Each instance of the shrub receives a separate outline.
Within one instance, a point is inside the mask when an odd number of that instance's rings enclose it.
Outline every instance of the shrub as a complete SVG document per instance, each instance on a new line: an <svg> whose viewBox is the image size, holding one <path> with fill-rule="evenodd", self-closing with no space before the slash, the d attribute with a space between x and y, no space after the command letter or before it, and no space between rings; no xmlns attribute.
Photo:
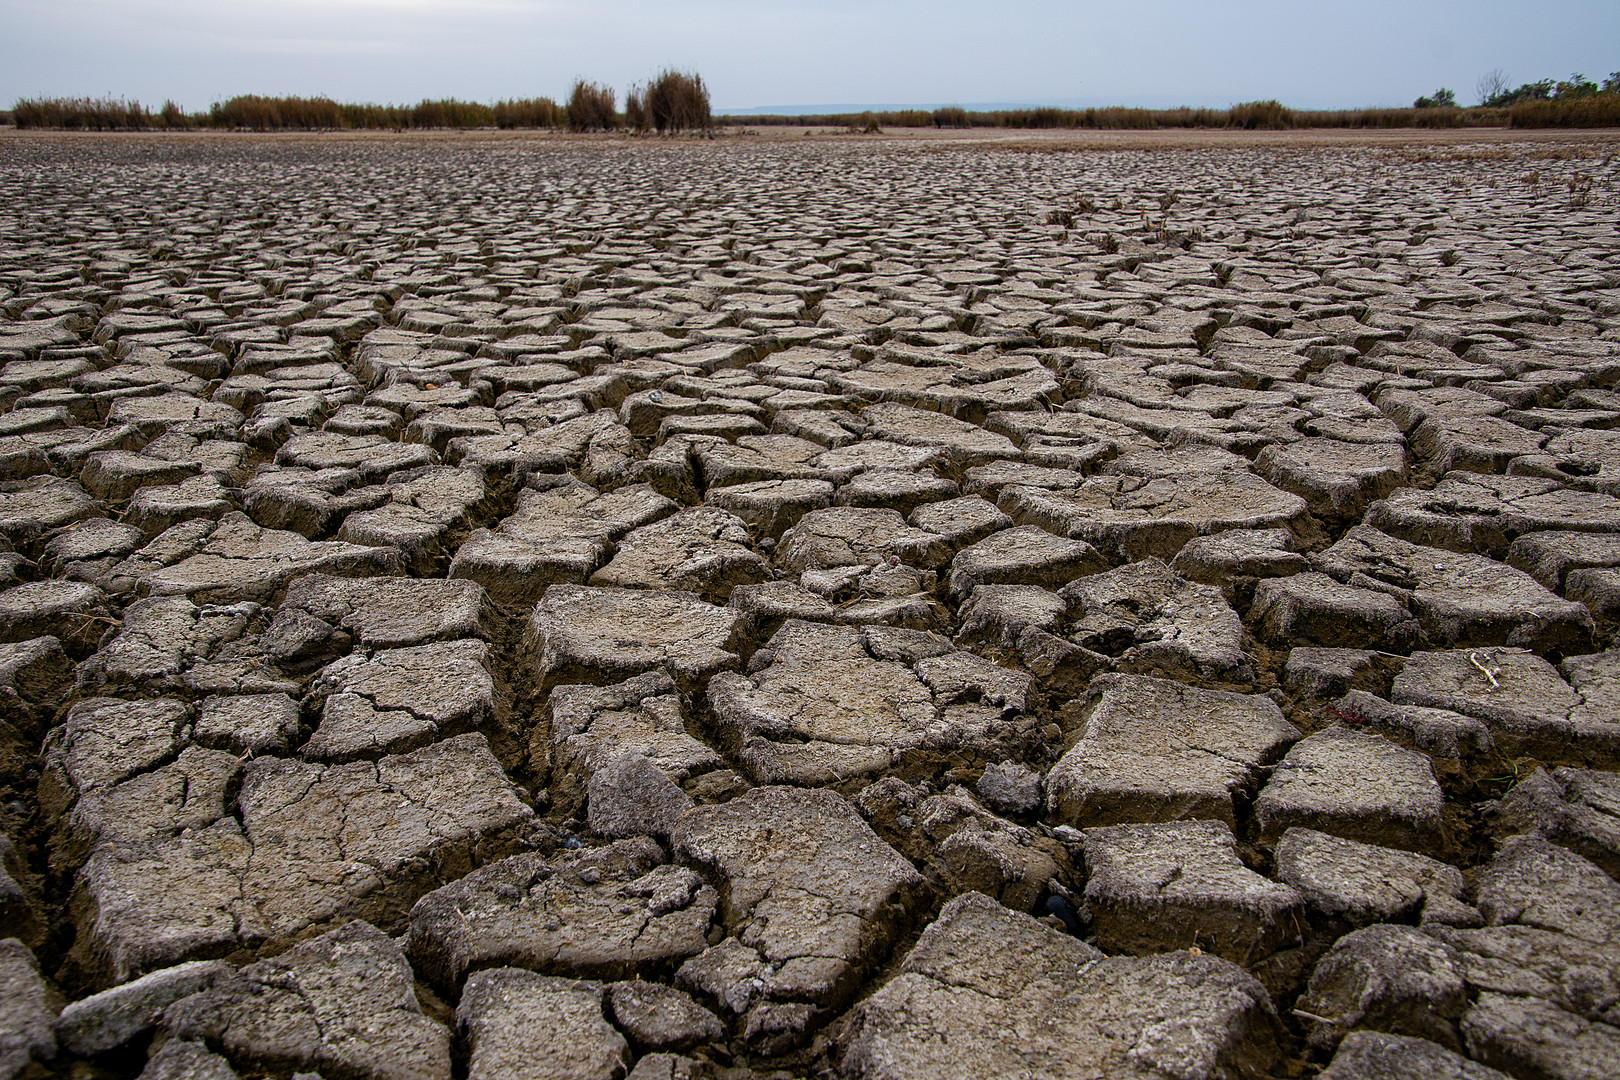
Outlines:
<svg viewBox="0 0 1620 1080"><path fill-rule="evenodd" d="M18 128L43 128L98 131L141 130L153 126L154 116L138 103L122 99L60 98L19 99L12 112Z"/></svg>
<svg viewBox="0 0 1620 1080"><path fill-rule="evenodd" d="M310 98L291 97L269 98L256 95L243 95L212 105L208 120L213 126L261 131L293 129L310 130L338 129L344 126L344 109L336 102L324 97Z"/></svg>
<svg viewBox="0 0 1620 1080"><path fill-rule="evenodd" d="M1274 99L1243 103L1232 106L1229 112L1228 126L1250 130L1283 130L1294 126L1294 113Z"/></svg>
<svg viewBox="0 0 1620 1080"><path fill-rule="evenodd" d="M645 111L652 127L661 134L667 132L673 134L686 130L709 131L713 125L709 93L701 76L665 69L646 87L644 102Z"/></svg>
<svg viewBox="0 0 1620 1080"><path fill-rule="evenodd" d="M1523 84L1515 89L1502 88L1483 100L1482 104L1488 107L1504 108L1527 102L1551 99L1555 83L1551 79L1537 82Z"/></svg>
<svg viewBox="0 0 1620 1080"><path fill-rule="evenodd" d="M339 103L327 98L273 97L241 95L213 104L207 113L188 114L173 101L167 101L155 114L135 103L109 99L38 99L18 101L16 111L18 126L90 130L187 129L204 126L261 131L296 130L445 128L555 128L563 122L562 110L549 98L505 100L490 105L453 99L424 100L415 105L391 105Z"/></svg>
<svg viewBox="0 0 1620 1080"><path fill-rule="evenodd" d="M952 106L935 109L932 113L930 119L935 127L965 128L970 126L969 115L966 110L960 107Z"/></svg>
<svg viewBox="0 0 1620 1080"><path fill-rule="evenodd" d="M566 110L569 129L576 131L601 131L612 130L618 126L615 92L610 88L579 79L574 83Z"/></svg>
<svg viewBox="0 0 1620 1080"><path fill-rule="evenodd" d="M474 128L494 126L496 122L496 113L493 107L476 103L463 102L456 99L445 99L436 101L424 100L411 110L410 126L418 128Z"/></svg>
<svg viewBox="0 0 1620 1080"><path fill-rule="evenodd" d="M1089 109L1078 116L1058 110L1036 110L1033 116L1028 117L1028 124L1035 127L1081 127L1103 130L1153 129L1159 127L1158 118L1150 110L1119 107L1109 107L1100 109ZM1014 113L1009 119L1023 121L1023 117Z"/></svg>
<svg viewBox="0 0 1620 1080"><path fill-rule="evenodd" d="M651 127L646 101L646 91L639 84L627 91L625 103L625 123L627 128L633 132L642 133L649 131Z"/></svg>
<svg viewBox="0 0 1620 1080"><path fill-rule="evenodd" d="M1575 73L1566 81L1560 81L1554 86L1553 96L1554 100L1564 100L1591 97L1601 92L1598 85L1579 73Z"/></svg>
<svg viewBox="0 0 1620 1080"><path fill-rule="evenodd" d="M499 128L557 128L561 119L559 106L551 98L538 98L506 100L498 101L494 107L494 123Z"/></svg>
<svg viewBox="0 0 1620 1080"><path fill-rule="evenodd" d="M342 128L349 129L386 129L403 130L412 124L412 108L407 106L366 104L344 104L340 106Z"/></svg>
<svg viewBox="0 0 1620 1080"><path fill-rule="evenodd" d="M901 110L881 114L880 119L884 125L911 128L925 128L932 125L932 114L922 110Z"/></svg>
<svg viewBox="0 0 1620 1080"><path fill-rule="evenodd" d="M1455 94L1452 90L1442 87L1431 97L1425 97L1421 96L1414 101L1413 107L1419 109L1442 108L1453 108L1457 105Z"/></svg>
<svg viewBox="0 0 1620 1080"><path fill-rule="evenodd" d="M1510 110L1511 126L1518 128L1593 127L1620 126L1620 93L1603 93L1590 96L1558 100L1530 101L1515 105Z"/></svg>
<svg viewBox="0 0 1620 1080"><path fill-rule="evenodd" d="M188 115L172 100L166 100L158 115L163 127L171 129L185 129L193 126L192 118Z"/></svg>
<svg viewBox="0 0 1620 1080"><path fill-rule="evenodd" d="M1421 128L1453 128L1463 126L1464 111L1458 107L1433 106L1417 109L1412 125Z"/></svg>
<svg viewBox="0 0 1620 1080"><path fill-rule="evenodd" d="M1028 109L1004 110L997 114L999 121L995 126L1037 129L1060 128L1078 126L1069 121L1073 111L1060 109L1053 107L1040 107Z"/></svg>

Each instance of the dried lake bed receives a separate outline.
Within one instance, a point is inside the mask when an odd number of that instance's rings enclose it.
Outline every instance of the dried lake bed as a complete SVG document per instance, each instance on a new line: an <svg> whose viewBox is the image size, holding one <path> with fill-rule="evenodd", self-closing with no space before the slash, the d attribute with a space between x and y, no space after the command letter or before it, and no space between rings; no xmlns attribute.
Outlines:
<svg viewBox="0 0 1620 1080"><path fill-rule="evenodd" d="M1569 1078L1620 1075L1620 176L1620 135L1494 132L810 133L788 128L686 141L522 134L49 136L0 130L0 939L0 1078L826 1077Z"/></svg>

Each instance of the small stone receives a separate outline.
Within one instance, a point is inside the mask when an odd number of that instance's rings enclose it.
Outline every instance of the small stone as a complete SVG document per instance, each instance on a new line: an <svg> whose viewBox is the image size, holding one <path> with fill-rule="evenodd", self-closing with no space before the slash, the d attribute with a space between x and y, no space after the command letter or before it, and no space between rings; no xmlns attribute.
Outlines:
<svg viewBox="0 0 1620 1080"><path fill-rule="evenodd" d="M1008 762L986 766L977 785L978 794L990 808L1004 814L1021 815L1032 813L1040 806L1042 793L1042 777L1021 763Z"/></svg>

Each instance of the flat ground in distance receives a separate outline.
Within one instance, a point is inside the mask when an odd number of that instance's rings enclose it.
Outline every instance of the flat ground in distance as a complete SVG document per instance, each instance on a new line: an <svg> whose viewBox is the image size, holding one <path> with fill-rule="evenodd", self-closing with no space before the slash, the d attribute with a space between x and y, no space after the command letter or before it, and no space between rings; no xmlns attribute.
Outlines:
<svg viewBox="0 0 1620 1080"><path fill-rule="evenodd" d="M0 1077L755 1078L1113 1077L1533 1080L1620 1076L1620 167L1620 132L1413 131L845 132L782 126L680 140L538 133L0 134Z"/></svg>

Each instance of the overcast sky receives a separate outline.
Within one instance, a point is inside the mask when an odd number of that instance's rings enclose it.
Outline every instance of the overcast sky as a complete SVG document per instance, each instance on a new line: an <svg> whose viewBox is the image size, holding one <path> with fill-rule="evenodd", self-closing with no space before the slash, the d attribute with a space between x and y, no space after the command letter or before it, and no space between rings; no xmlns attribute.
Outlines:
<svg viewBox="0 0 1620 1080"><path fill-rule="evenodd" d="M606 83L619 91L669 65L704 76L717 109L820 104L1036 103L1070 105L1220 106L1272 96L1298 108L1403 104L1445 85L1472 104L1480 74L1501 68L1514 84L1579 71L1597 80L1620 66L1620 2L1611 0L1369 0L1328 4L1304 0L1002 0L661 0L252 0L0 0L0 107L30 96L123 96L156 107L169 97L192 110L239 93L326 95L345 101L408 102L448 96L480 101L544 95L562 99L576 76Z"/></svg>

